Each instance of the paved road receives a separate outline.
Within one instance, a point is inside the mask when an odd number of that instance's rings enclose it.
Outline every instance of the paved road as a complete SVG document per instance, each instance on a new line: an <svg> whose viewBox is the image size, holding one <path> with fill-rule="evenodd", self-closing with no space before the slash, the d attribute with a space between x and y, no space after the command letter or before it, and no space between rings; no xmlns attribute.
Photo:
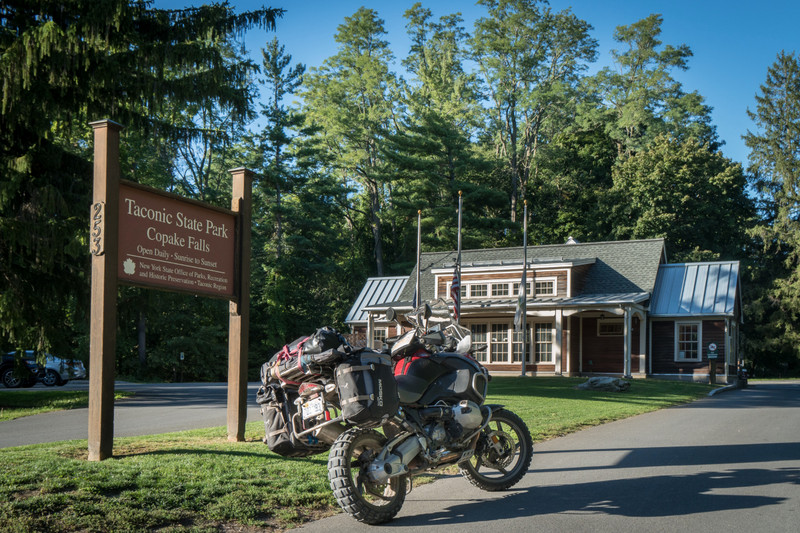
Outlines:
<svg viewBox="0 0 800 533"><path fill-rule="evenodd" d="M800 528L800 382L788 383L761 382L748 389L732 391L686 405L596 427L537 445L531 470L516 488L502 493L482 492L457 475L413 490L395 521L381 527L394 533L459 532L615 532L626 531L671 532L797 532ZM352 533L377 531L342 514L306 525L297 532Z"/></svg>
<svg viewBox="0 0 800 533"><path fill-rule="evenodd" d="M114 389L134 392L136 396L115 402L114 437L144 435L226 425L227 383L146 384L123 382L117 382ZM0 422L0 448L29 444L76 439L86 439L88 434L88 408L48 413ZM261 416L255 398L259 383L249 383L247 421L261 420ZM72 381L66 385L50 390L88 390L88 381ZM15 393L23 394L29 389L18 389ZM38 384L34 390L44 388Z"/></svg>

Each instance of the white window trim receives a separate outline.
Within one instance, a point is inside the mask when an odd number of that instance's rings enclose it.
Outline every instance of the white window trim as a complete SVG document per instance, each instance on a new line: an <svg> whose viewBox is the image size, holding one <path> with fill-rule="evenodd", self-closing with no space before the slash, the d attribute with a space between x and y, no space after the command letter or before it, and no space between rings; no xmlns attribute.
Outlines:
<svg viewBox="0 0 800 533"><path fill-rule="evenodd" d="M676 321L674 328L674 362L701 362L703 358L703 349L702 320L684 320L682 321ZM698 358L679 358L680 351L679 348L679 330L681 325L696 325L698 329L698 338L697 342Z"/></svg>
<svg viewBox="0 0 800 533"><path fill-rule="evenodd" d="M486 326L486 345L485 354L486 360L481 363L485 365L504 364L521 364L521 361L514 361L514 334L515 334L513 322L483 321L479 319L462 323L463 327L470 328L474 325L482 325ZM526 365L554 365L556 354L555 352L556 338L555 324L551 322L541 322L527 321L527 334L529 342L526 351ZM535 362L535 355L536 344L535 340L535 328L536 324L543 324L550 328L551 342L551 355L554 361L546 362ZM492 338L492 326L499 325L506 326L506 359L499 361L493 361Z"/></svg>
<svg viewBox="0 0 800 533"><path fill-rule="evenodd" d="M623 337L624 335L624 318L601 318L597 320L597 337ZM611 324L609 323L619 324L623 325L622 332L618 334L605 334L601 333L600 328L600 324Z"/></svg>
<svg viewBox="0 0 800 533"><path fill-rule="evenodd" d="M380 339L382 342L387 338L389 337L389 327L374 327L372 333L372 337L371 341L373 342L379 340L377 334L381 331L384 335L384 339Z"/></svg>
<svg viewBox="0 0 800 533"><path fill-rule="evenodd" d="M534 297L541 296L556 296L558 289L558 277L541 277L537 276L532 279L533 284L532 289ZM553 286L553 292L549 293L536 293L536 282L552 282Z"/></svg>
<svg viewBox="0 0 800 533"><path fill-rule="evenodd" d="M487 361L488 364L507 364L511 363L512 355L512 336L513 326L506 322L489 322L488 325ZM492 339L493 327L494 325L502 326L506 326L506 337L505 341L506 349L505 359L498 361L492 361L493 354L492 349L493 342ZM504 343L493 343L498 345Z"/></svg>
<svg viewBox="0 0 800 533"><path fill-rule="evenodd" d="M534 364L550 365L555 364L555 349L556 339L555 324L548 322L531 322L531 359ZM537 325L549 326L550 332L550 343L551 349L550 353L553 360L551 361L536 361L536 346L537 348L536 333Z"/></svg>

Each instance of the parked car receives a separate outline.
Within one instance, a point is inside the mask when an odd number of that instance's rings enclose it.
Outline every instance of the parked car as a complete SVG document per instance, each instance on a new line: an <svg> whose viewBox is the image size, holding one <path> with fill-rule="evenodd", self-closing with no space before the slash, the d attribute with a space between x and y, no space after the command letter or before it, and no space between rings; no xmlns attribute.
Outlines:
<svg viewBox="0 0 800 533"><path fill-rule="evenodd" d="M82 361L70 359L64 359L48 354L46 356L44 368L40 370L40 379L45 386L64 385L71 379L82 379L86 377L86 371Z"/></svg>
<svg viewBox="0 0 800 533"><path fill-rule="evenodd" d="M33 360L28 357L18 357L14 351L2 356L2 363L0 363L0 380L2 380L3 385L9 388L28 387L32 387L37 381L39 373L39 365Z"/></svg>
<svg viewBox="0 0 800 533"><path fill-rule="evenodd" d="M49 354L45 354L44 366L40 365L39 374L39 378L44 385L49 386L62 386L72 379L81 379L86 377L86 371L82 361L69 359L63 359ZM35 353L31 350L25 350L25 357L31 359L35 359Z"/></svg>

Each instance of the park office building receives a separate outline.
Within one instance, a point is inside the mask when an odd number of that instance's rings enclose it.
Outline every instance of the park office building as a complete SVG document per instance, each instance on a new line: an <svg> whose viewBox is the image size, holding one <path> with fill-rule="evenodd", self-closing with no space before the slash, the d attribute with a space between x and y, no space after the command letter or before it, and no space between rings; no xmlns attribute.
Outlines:
<svg viewBox="0 0 800 533"><path fill-rule="evenodd" d="M527 259L526 373L534 375L649 377L701 381L709 380L709 345L717 346L716 372L719 382L735 380L741 316L739 262L732 261L668 264L663 239L589 243L578 243L571 239L564 245L528 246ZM522 332L514 332L514 319L521 281L523 251L521 247L462 251L461 273L461 324L471 329L474 343L487 347L474 355L491 371L522 372ZM400 332L384 318L389 306L401 313L410 311L416 277L416 267L409 276L369 278L346 318L354 337L375 342ZM452 305L449 295L457 253L453 251L421 253L420 280L423 300L442 298Z"/></svg>

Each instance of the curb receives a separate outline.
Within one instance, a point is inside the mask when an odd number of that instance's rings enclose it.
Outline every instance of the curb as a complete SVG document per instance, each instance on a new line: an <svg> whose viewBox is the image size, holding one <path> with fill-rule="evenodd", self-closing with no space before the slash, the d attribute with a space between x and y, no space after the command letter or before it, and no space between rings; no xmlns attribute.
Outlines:
<svg viewBox="0 0 800 533"><path fill-rule="evenodd" d="M746 385L742 386L735 383L734 384L728 385L724 387L715 389L709 392L707 396L711 397L719 393L742 388L746 387Z"/></svg>

